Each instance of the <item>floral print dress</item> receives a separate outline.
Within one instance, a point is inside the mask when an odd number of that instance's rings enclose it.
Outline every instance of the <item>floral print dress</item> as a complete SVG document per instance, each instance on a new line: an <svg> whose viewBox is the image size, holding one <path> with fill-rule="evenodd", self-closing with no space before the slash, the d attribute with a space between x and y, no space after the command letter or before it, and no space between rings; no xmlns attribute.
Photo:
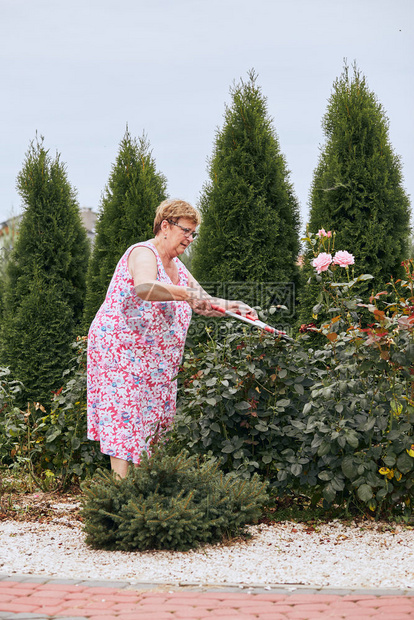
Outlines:
<svg viewBox="0 0 414 620"><path fill-rule="evenodd" d="M88 438L100 442L101 451L107 455L138 463L142 452L149 449L154 435L166 430L171 426L175 414L177 385L175 378L181 362L187 332L191 317L191 308L186 301L162 302L142 301L134 292L134 283L127 266L128 257L135 247L146 247L154 252L157 262L157 281L172 284L155 247L150 241L132 245L121 258L116 268L103 303L90 327L88 341L87 389ZM188 271L179 259L175 258L179 275L179 285L186 286L188 282Z"/></svg>

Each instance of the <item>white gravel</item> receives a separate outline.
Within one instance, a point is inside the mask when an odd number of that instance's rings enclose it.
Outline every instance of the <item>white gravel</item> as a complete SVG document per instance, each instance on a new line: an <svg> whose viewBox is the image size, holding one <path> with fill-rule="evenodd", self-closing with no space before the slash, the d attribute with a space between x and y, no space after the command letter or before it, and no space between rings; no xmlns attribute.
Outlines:
<svg viewBox="0 0 414 620"><path fill-rule="evenodd" d="M5 521L0 524L0 574L28 574L77 579L115 580L162 584L235 584L254 585L285 584L294 588L299 585L319 587L356 588L389 588L414 589L414 528L373 523L362 526L347 526L338 522L312 527L288 522L250 527L252 539L227 545L208 546L196 551L182 552L114 552L93 550L85 545L81 522L71 519L69 515L55 518L52 524Z"/></svg>

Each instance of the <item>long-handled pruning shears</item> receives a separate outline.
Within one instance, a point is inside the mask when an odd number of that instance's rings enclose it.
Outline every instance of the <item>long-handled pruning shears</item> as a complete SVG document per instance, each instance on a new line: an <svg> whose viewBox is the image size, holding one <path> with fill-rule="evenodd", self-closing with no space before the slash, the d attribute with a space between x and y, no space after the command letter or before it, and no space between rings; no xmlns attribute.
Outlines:
<svg viewBox="0 0 414 620"><path fill-rule="evenodd" d="M279 330L269 325L258 319L252 318L233 312L215 304L211 304L212 309L247 323L254 326L262 329L279 337L294 343L294 340L288 336L285 332Z"/></svg>

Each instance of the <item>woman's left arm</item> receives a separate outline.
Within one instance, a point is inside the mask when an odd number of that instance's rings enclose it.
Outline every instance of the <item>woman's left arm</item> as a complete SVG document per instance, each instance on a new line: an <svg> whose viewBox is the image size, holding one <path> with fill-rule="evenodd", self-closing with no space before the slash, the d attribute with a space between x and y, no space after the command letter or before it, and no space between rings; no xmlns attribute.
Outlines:
<svg viewBox="0 0 414 620"><path fill-rule="evenodd" d="M203 300L203 307L197 308L197 304L193 305L193 309L195 312L204 316L213 317L222 317L224 313L214 310L210 305L217 305L231 311L254 319L258 318L256 311L242 301L230 300L214 297L208 294L191 274L189 274L188 286L199 291L199 297L200 301ZM205 304L206 298L209 303L210 307L206 309Z"/></svg>

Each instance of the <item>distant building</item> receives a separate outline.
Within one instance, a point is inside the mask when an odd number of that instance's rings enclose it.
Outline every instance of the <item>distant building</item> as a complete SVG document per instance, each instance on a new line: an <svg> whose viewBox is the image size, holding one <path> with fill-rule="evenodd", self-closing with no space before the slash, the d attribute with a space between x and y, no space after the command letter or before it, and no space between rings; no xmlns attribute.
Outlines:
<svg viewBox="0 0 414 620"><path fill-rule="evenodd" d="M92 246L94 241L95 233L95 228L98 215L89 207L81 207L80 210L81 219L85 229L86 229L87 234Z"/></svg>
<svg viewBox="0 0 414 620"><path fill-rule="evenodd" d="M12 217L8 220L0 223L0 258L2 258L5 252L13 248L15 238L18 233L18 228L22 215Z"/></svg>
<svg viewBox="0 0 414 620"><path fill-rule="evenodd" d="M0 223L0 259L4 253L13 248L15 238L18 233L18 229L22 216L21 214L10 218L10 219ZM82 207L80 210L80 214L83 225L87 233L88 238L93 245L94 235L95 237L95 227L97 219L97 214L89 207Z"/></svg>

